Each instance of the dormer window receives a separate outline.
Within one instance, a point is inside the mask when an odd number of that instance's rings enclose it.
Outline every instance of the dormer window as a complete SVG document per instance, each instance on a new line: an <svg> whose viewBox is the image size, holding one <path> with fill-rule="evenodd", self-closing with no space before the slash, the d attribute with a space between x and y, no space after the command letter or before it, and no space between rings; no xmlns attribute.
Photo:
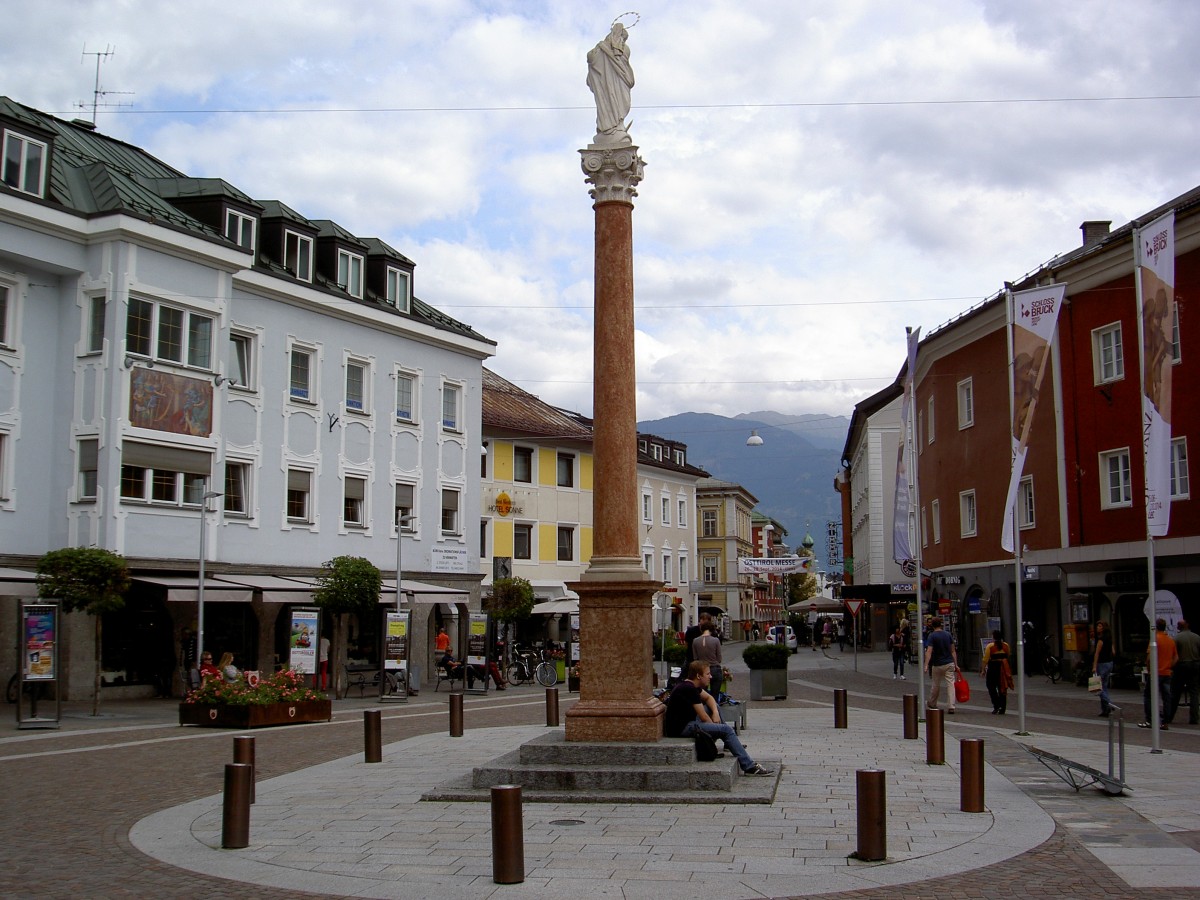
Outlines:
<svg viewBox="0 0 1200 900"><path fill-rule="evenodd" d="M43 197L47 154L47 144L13 132L5 132L2 180L10 188L39 197Z"/></svg>
<svg viewBox="0 0 1200 900"><path fill-rule="evenodd" d="M290 231L285 231L285 248L284 265L288 272L301 281L312 282L313 238Z"/></svg>
<svg viewBox="0 0 1200 900"><path fill-rule="evenodd" d="M227 210L226 213L224 234L226 238L238 246L251 252L255 250L255 229L256 221L254 217L234 210Z"/></svg>
<svg viewBox="0 0 1200 900"><path fill-rule="evenodd" d="M401 311L408 312L411 294L410 279L408 273L396 268L388 267L386 271L386 302L391 306Z"/></svg>
<svg viewBox="0 0 1200 900"><path fill-rule="evenodd" d="M338 265L337 282L340 288L344 290L353 297L360 299L363 295L362 285L363 263L363 257L343 250L338 250Z"/></svg>

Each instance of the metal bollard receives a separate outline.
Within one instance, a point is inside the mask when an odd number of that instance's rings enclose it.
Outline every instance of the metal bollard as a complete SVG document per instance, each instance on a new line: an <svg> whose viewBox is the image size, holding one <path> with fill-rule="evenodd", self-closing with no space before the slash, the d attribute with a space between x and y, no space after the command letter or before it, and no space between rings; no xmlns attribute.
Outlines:
<svg viewBox="0 0 1200 900"><path fill-rule="evenodd" d="M834 728L843 729L847 728L847 689L834 689Z"/></svg>
<svg viewBox="0 0 1200 900"><path fill-rule="evenodd" d="M546 688L546 723L547 727L559 727L559 692L557 688Z"/></svg>
<svg viewBox="0 0 1200 900"><path fill-rule="evenodd" d="M251 765L250 794L249 801L252 805L256 800L255 775L255 739L251 736L239 736L233 738L233 762Z"/></svg>
<svg viewBox="0 0 1200 900"><path fill-rule="evenodd" d="M903 739L918 739L918 697L914 694L905 694L903 698Z"/></svg>
<svg viewBox="0 0 1200 900"><path fill-rule="evenodd" d="M222 849L241 849L249 846L250 797L253 769L251 765L243 763L231 763L225 765L222 825Z"/></svg>
<svg viewBox="0 0 1200 900"><path fill-rule="evenodd" d="M977 738L960 740L961 783L960 788L960 808L962 812L979 813L984 812L984 796L985 792L984 777L984 740Z"/></svg>
<svg viewBox="0 0 1200 900"><path fill-rule="evenodd" d="M493 881L499 884L521 883L524 879L524 858L521 787L517 785L499 785L491 788L491 810L493 869Z"/></svg>
<svg viewBox="0 0 1200 900"><path fill-rule="evenodd" d="M449 703L449 734L453 737L459 737L463 735L463 695L460 691L450 694Z"/></svg>
<svg viewBox="0 0 1200 900"><path fill-rule="evenodd" d="M926 719L927 765L941 765L945 763L944 744L944 730L943 723L944 713L938 709L931 708L927 710Z"/></svg>
<svg viewBox="0 0 1200 900"><path fill-rule="evenodd" d="M856 771L857 843L856 858L865 861L884 860L887 854L886 837L886 797L885 770L870 769Z"/></svg>
<svg viewBox="0 0 1200 900"><path fill-rule="evenodd" d="M364 750L366 763L380 763L382 759L381 730L381 710L364 710Z"/></svg>

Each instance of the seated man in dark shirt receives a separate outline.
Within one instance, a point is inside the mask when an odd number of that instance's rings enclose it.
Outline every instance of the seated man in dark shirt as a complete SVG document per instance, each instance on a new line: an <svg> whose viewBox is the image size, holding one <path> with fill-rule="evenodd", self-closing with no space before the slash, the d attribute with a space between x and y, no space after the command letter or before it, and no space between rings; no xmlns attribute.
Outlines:
<svg viewBox="0 0 1200 900"><path fill-rule="evenodd" d="M774 772L754 762L748 754L736 735L732 726L722 722L715 701L706 689L712 679L708 662L694 661L688 666L686 679L679 682L673 689L668 702L664 720L664 734L668 737L690 737L699 728L722 742L737 758L744 775L772 776Z"/></svg>

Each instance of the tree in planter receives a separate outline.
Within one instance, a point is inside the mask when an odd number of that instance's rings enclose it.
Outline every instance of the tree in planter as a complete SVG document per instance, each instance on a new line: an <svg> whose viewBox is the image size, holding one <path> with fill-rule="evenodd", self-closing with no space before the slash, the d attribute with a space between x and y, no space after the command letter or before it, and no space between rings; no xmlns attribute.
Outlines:
<svg viewBox="0 0 1200 900"><path fill-rule="evenodd" d="M502 628L504 633L505 647L509 646L508 637L512 624L529 616L535 603L534 591L530 582L526 579L518 577L495 579L485 609ZM502 671L506 670L508 659L497 661Z"/></svg>
<svg viewBox="0 0 1200 900"><path fill-rule="evenodd" d="M65 613L81 610L95 617L95 665L92 716L99 715L102 662L102 614L122 609L125 603L124 596L130 585L128 568L122 556L101 548L65 548L45 554L39 561L37 570L39 597L60 599Z"/></svg>
<svg viewBox="0 0 1200 900"><path fill-rule="evenodd" d="M340 698L345 694L344 669L341 659L341 635L347 614L356 612L363 616L378 615L382 578L380 570L367 559L351 556L340 556L324 563L322 572L317 578L318 587L314 592L314 601L332 623L329 665L332 673L335 697Z"/></svg>

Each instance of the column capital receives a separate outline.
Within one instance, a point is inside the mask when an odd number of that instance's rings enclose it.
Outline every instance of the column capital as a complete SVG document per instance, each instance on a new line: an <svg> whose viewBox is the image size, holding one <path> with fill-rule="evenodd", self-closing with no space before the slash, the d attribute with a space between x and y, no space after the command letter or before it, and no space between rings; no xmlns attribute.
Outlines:
<svg viewBox="0 0 1200 900"><path fill-rule="evenodd" d="M606 147L592 145L580 151L582 167L586 182L594 186L588 192L595 202L618 201L632 204L633 197L637 196L636 187L643 177L645 163L638 154L638 146Z"/></svg>

